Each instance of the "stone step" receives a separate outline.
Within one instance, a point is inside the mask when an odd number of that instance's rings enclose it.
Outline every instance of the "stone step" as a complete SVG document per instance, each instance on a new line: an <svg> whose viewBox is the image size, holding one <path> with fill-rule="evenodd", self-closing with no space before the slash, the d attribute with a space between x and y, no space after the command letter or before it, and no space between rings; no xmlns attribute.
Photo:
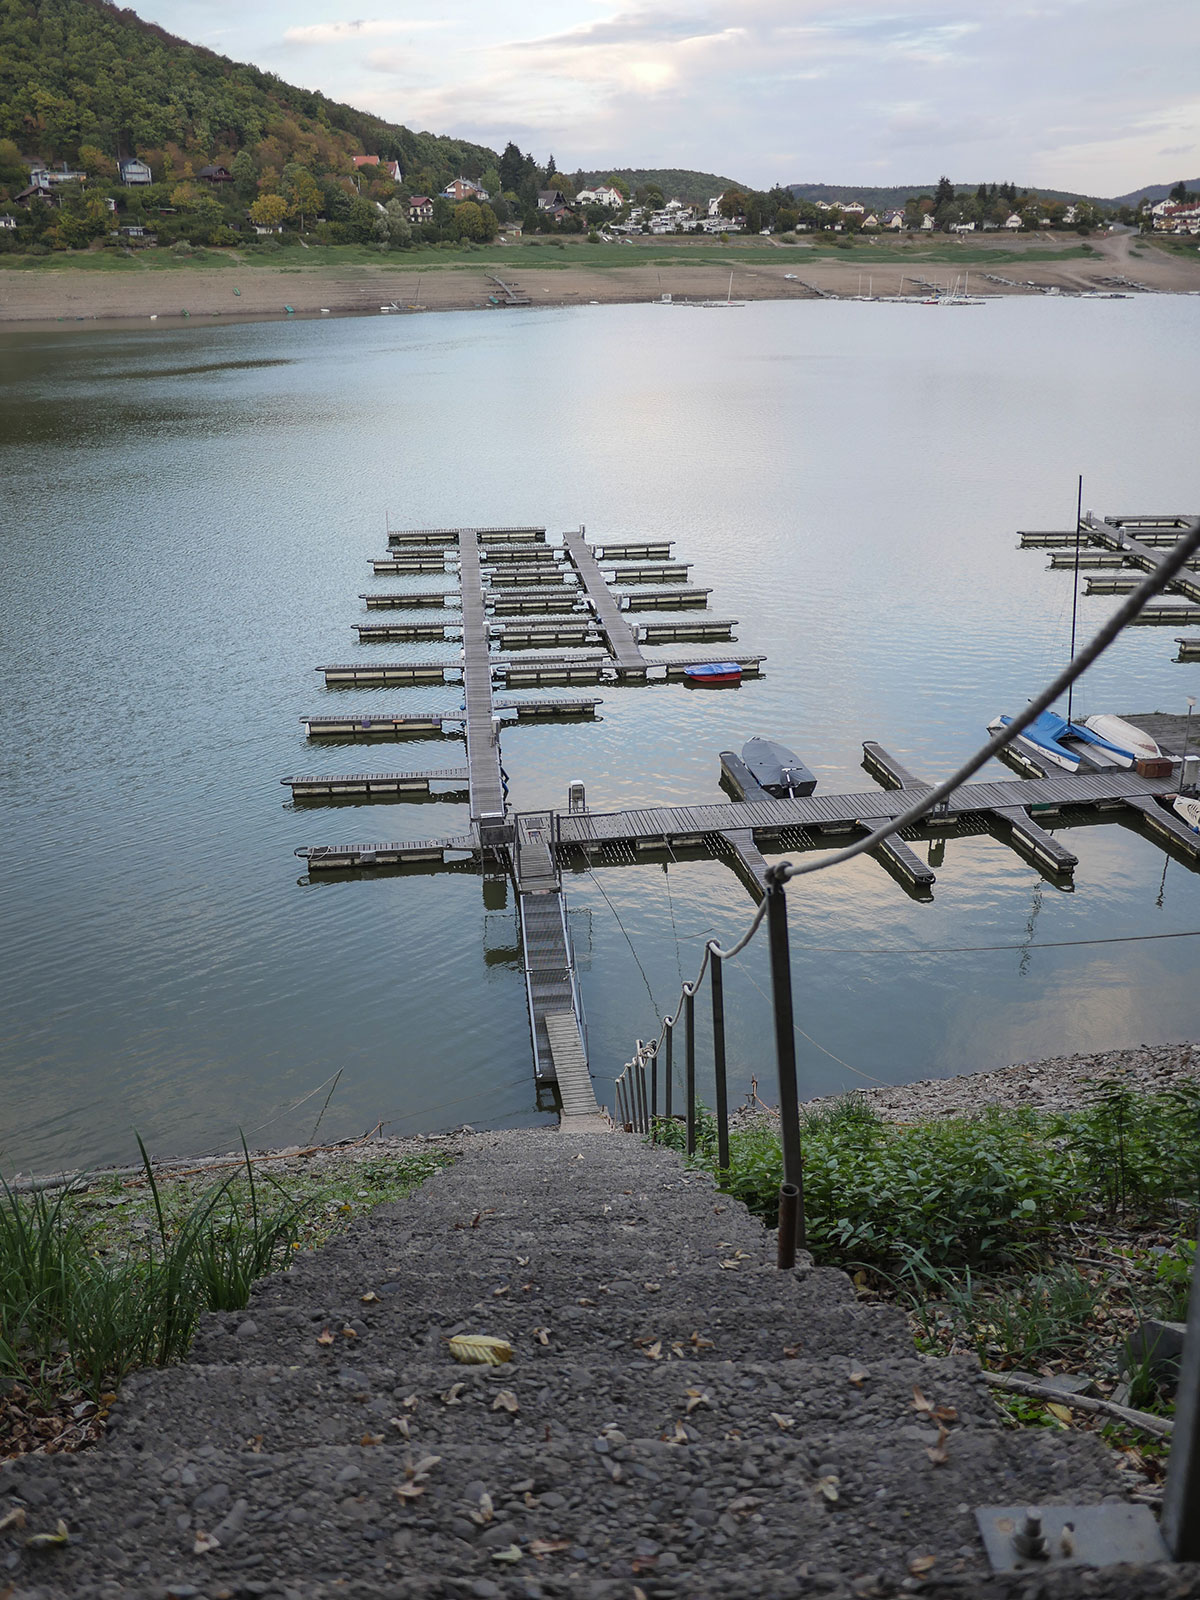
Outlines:
<svg viewBox="0 0 1200 1600"><path fill-rule="evenodd" d="M140 1436L192 1455L204 1447L280 1452L374 1440L386 1452L439 1451L467 1428L502 1451L515 1441L529 1446L574 1436L605 1452L602 1430L610 1424L629 1437L660 1437L715 1444L735 1434L747 1442L787 1435L795 1440L833 1428L878 1430L883 1441L899 1430L917 1427L928 1444L936 1443L937 1427L926 1405L948 1409L951 1428L998 1426L998 1413L972 1358L887 1357L864 1366L847 1357L782 1360L772 1363L697 1362L645 1347L608 1364L579 1360L568 1350L554 1351L554 1359L507 1363L497 1368L464 1367L450 1358L396 1368L355 1364L340 1350L325 1369L186 1366L128 1379L110 1418L109 1431L118 1444Z"/></svg>
<svg viewBox="0 0 1200 1600"><path fill-rule="evenodd" d="M545 1358L534 1329L545 1326L559 1351L636 1353L640 1338L688 1346L694 1333L712 1342L712 1350L696 1349L696 1359L776 1360L789 1349L851 1356L866 1363L872 1357L912 1355L912 1340L904 1316L894 1308L867 1304L823 1303L817 1293L807 1300L799 1292L794 1308L782 1314L762 1301L761 1288L747 1274L735 1292L729 1281L739 1275L723 1272L717 1280L682 1276L657 1296L642 1296L633 1304L615 1294L579 1297L595 1304L547 1304L490 1297L474 1306L461 1298L442 1307L426 1304L339 1305L333 1301L304 1307L251 1305L247 1312L210 1314L202 1319L192 1348L195 1362L217 1365L324 1365L334 1351L355 1350L355 1360L395 1366L440 1355L446 1339L458 1332L490 1333L508 1340L521 1357ZM332 1347L317 1342L326 1329L335 1336Z"/></svg>
<svg viewBox="0 0 1200 1600"><path fill-rule="evenodd" d="M937 1578L982 1581L987 1571L972 1514L973 1506L1061 1500L1065 1483L1074 1502L1100 1501L1112 1486L1103 1448L1091 1435L952 1431L941 1466L931 1461L925 1438L896 1430L887 1438L833 1428L823 1437L674 1445L657 1438L614 1440L603 1454L588 1440L498 1449L464 1416L464 1434L435 1454L415 1497L400 1496L423 1457L418 1445L406 1468L392 1449L329 1446L295 1454L206 1451L191 1458L147 1450L24 1459L7 1478L0 1516L17 1500L27 1507L26 1531L0 1535L0 1551L16 1593L56 1600L92 1595L202 1595L307 1592L326 1584L343 1593L406 1595L411 1571L465 1582L442 1593L528 1595L529 1580L557 1586L536 1593L577 1593L580 1581L609 1580L651 1592L660 1576L680 1595L717 1595L712 1573L738 1570L760 1582L763 1571L830 1571L845 1580L879 1572L899 1589L915 1556L931 1556ZM52 1529L61 1517L71 1534L67 1545L41 1553L23 1545L27 1530ZM202 1554L194 1553L198 1534L220 1541ZM517 1549L517 1572L493 1557Z"/></svg>

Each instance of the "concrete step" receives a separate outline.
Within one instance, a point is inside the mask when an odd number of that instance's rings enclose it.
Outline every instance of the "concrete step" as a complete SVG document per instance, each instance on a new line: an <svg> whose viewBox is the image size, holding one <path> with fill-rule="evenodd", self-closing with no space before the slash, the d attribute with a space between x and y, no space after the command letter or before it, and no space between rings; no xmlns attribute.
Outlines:
<svg viewBox="0 0 1200 1600"><path fill-rule="evenodd" d="M443 1593L512 1594L576 1592L579 1581L610 1580L654 1586L660 1574L681 1595L716 1595L714 1571L830 1571L848 1584L861 1574L881 1573L899 1587L917 1555L931 1555L938 1578L981 1581L987 1571L971 1513L973 1505L1061 1499L1065 1483L1073 1501L1100 1501L1111 1485L1103 1448L1091 1436L1054 1433L1023 1437L1000 1431L952 1433L943 1465L934 1465L921 1432L860 1435L834 1428L822 1437L675 1445L657 1438L612 1440L604 1453L589 1439L532 1447L481 1440L473 1426L440 1450L412 1499L396 1493L413 1482L392 1449L328 1447L292 1454L209 1451L190 1457L153 1449L23 1460L9 1476L0 1516L17 1498L27 1506L27 1531L67 1523L71 1543L45 1553L27 1549L23 1534L0 1535L9 1583L46 1600L105 1594L194 1595L312 1592L314 1586L376 1585L379 1594L407 1595L410 1572L468 1581ZM493 1557L516 1547L519 1574ZM198 1533L220 1540L204 1554L195 1554Z"/></svg>
<svg viewBox="0 0 1200 1600"><path fill-rule="evenodd" d="M109 1432L118 1443L141 1436L191 1455L202 1449L288 1451L378 1439L378 1448L402 1455L415 1446L436 1452L468 1428L503 1451L512 1441L535 1446L546 1440L596 1439L609 1424L631 1437L661 1437L714 1444L735 1435L748 1442L786 1435L798 1439L833 1428L877 1430L882 1439L915 1426L932 1446L938 1430L923 1401L954 1413L946 1419L951 1428L999 1426L998 1413L973 1358L887 1357L864 1366L847 1357L740 1363L678 1359L669 1347L656 1355L649 1346L607 1363L578 1359L569 1348L555 1349L552 1359L507 1363L497 1368L463 1367L451 1358L396 1367L356 1364L343 1349L323 1368L186 1366L128 1379L110 1418Z"/></svg>
<svg viewBox="0 0 1200 1600"><path fill-rule="evenodd" d="M718 1279L681 1277L659 1295L638 1294L627 1299L616 1293L579 1297L592 1303L544 1304L533 1300L490 1297L473 1305L463 1297L445 1304L351 1305L316 1301L309 1307L251 1305L245 1313L215 1313L202 1319L193 1346L193 1360L205 1365L327 1365L332 1350L354 1349L354 1360L394 1366L440 1354L448 1337L459 1332L489 1333L507 1339L521 1355L544 1359L545 1350L532 1330L545 1326L559 1349L629 1354L643 1338L693 1348L697 1359L776 1360L789 1349L850 1356L865 1363L872 1357L912 1355L912 1340L905 1319L894 1307L822 1302L817 1293L805 1300L799 1284L795 1305L780 1312L761 1301L760 1284L746 1274L736 1290L729 1281L739 1275L722 1273ZM712 1351L690 1345L694 1332L712 1342ZM325 1329L334 1335L333 1347L317 1343Z"/></svg>

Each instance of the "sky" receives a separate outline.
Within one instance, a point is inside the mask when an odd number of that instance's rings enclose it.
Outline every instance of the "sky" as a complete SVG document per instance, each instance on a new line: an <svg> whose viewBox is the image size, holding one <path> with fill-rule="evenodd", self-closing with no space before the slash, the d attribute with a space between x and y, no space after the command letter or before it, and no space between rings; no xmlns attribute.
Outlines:
<svg viewBox="0 0 1200 1600"><path fill-rule="evenodd" d="M929 183L944 172L959 184L1006 180L1109 197L1146 185L1200 177L1200 2L1193 0L649 0L526 0L519 8L470 0L262 0L133 0L138 14L183 37L414 129L450 134L501 149L510 139L543 162L552 152L560 169L672 167L709 171L758 187L795 182L877 185Z"/></svg>

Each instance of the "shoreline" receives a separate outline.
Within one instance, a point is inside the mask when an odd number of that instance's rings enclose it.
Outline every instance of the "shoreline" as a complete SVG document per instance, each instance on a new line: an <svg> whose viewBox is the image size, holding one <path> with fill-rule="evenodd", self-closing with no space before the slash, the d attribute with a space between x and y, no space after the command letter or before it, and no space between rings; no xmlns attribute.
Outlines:
<svg viewBox="0 0 1200 1600"><path fill-rule="evenodd" d="M1043 1059L944 1079L920 1079L909 1084L848 1091L890 1121L913 1122L978 1113L990 1107L1047 1111L1078 1109L1088 1105L1092 1086L1101 1079L1121 1078L1135 1092L1164 1092L1180 1081L1200 1081L1200 1042L1186 1041ZM473 1138L496 1131L465 1124L455 1129L396 1136L371 1133L322 1145L256 1149L249 1153L254 1163L277 1163L279 1172L350 1168L386 1157L430 1152L457 1153ZM15 1175L8 1182L15 1194L57 1189L74 1183L81 1192L120 1180L132 1187L146 1182L144 1168L129 1166ZM186 1180L219 1175L225 1167L244 1168L245 1156L239 1152L150 1161L156 1179ZM732 1120L749 1120L774 1111L747 1096L747 1104L731 1114ZM818 1110L846 1099L846 1093L802 1100L802 1111Z"/></svg>
<svg viewBox="0 0 1200 1600"><path fill-rule="evenodd" d="M27 331L64 330L70 327L177 326L200 319L228 323L467 310L510 312L528 308L498 304L493 271L517 280L531 307L703 301L739 301L827 299L921 304L934 284L949 290L965 271L973 293L996 299L1017 296L1143 293L1200 294L1200 260L1149 248L1130 256L1136 240L1121 236L1100 241L1090 257L1064 252L1057 259L1031 248L988 249L1006 259L957 263L949 250L939 259L872 259L869 248L860 247L846 261L809 253L804 246L765 246L753 259L613 259L610 265L569 258L548 267L531 260L532 248L513 247L509 259L401 264L365 261L281 264L228 258L203 264L156 263L0 266L0 325ZM289 263L304 253L281 252Z"/></svg>

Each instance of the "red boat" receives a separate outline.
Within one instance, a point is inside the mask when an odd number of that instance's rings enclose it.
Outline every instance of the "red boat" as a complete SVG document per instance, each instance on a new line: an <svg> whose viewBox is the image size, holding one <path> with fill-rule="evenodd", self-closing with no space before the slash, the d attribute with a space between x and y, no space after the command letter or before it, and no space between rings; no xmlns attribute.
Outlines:
<svg viewBox="0 0 1200 1600"><path fill-rule="evenodd" d="M742 675L741 667L735 662L697 664L684 668L683 675L686 681L704 686L740 683Z"/></svg>

